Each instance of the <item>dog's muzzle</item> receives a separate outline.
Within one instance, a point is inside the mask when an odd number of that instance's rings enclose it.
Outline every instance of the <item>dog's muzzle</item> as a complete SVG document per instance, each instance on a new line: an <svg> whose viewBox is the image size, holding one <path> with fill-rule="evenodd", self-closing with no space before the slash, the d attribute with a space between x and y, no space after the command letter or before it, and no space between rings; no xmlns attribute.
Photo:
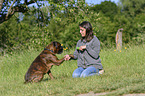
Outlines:
<svg viewBox="0 0 145 96"><path fill-rule="evenodd" d="M60 48L58 52L58 54L61 54L63 51L63 46L60 46Z"/></svg>

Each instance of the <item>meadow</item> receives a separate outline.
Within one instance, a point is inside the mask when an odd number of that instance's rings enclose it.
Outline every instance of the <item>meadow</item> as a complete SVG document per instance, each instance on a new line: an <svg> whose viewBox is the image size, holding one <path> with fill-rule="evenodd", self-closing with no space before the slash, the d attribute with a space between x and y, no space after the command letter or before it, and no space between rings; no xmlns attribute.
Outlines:
<svg viewBox="0 0 145 96"><path fill-rule="evenodd" d="M106 92L105 96L118 96L126 94L141 93L145 93L145 75L144 77L145 71L145 48L144 44L139 46L130 46L124 47L123 46L122 51L119 52L115 50L115 48L108 49L106 48L101 49L100 55L105 72L105 73L99 76L94 76L83 78L72 78L72 73L77 67L77 62L76 60L66 61L62 64L59 66L54 66L51 70L55 78L54 80L50 80L50 77L46 74L41 82L37 83L34 83L24 84L24 76L32 62L41 51L37 51L33 49L20 52L16 52L12 54L8 54L5 56L1 56L0 59L0 95L3 96L72 96L86 93L91 92L98 93L102 93ZM58 55L57 54L58 58L62 58L65 54L73 53L74 49L69 49L71 50L66 49L62 54Z"/></svg>

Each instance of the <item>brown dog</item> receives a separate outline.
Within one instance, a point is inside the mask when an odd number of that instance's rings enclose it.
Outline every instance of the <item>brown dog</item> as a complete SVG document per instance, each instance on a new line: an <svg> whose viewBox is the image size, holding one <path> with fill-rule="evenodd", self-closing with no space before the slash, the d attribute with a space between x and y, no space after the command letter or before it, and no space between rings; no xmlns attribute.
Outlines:
<svg viewBox="0 0 145 96"><path fill-rule="evenodd" d="M56 56L55 54L61 54L63 52L63 48L59 42L54 42L56 41L52 42L45 48L44 49L36 58L32 63L30 67L25 75L25 83L32 82L38 82L42 80L45 73L46 75L46 73L51 77L49 78L53 79L53 77L50 70L51 69L53 65L57 65L58 67L64 60L64 56L63 58L59 60Z"/></svg>

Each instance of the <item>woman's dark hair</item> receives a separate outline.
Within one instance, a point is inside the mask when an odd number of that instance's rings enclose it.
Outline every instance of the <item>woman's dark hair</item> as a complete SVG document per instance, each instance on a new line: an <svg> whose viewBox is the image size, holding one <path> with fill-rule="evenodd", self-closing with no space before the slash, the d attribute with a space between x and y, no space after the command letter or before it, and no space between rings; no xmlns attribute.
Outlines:
<svg viewBox="0 0 145 96"><path fill-rule="evenodd" d="M86 30L86 36L81 38L82 41L84 39L88 42L92 40L94 35L93 36L93 32L92 27L90 23L91 22L85 21L80 24L78 25L81 27L85 28Z"/></svg>

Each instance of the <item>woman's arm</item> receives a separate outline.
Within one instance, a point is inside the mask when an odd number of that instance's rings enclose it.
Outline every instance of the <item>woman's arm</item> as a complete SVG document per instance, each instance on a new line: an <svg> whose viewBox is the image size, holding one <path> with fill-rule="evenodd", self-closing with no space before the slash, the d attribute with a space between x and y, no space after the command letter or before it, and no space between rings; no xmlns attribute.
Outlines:
<svg viewBox="0 0 145 96"><path fill-rule="evenodd" d="M86 44L86 49L89 55L94 58L97 59L99 57L100 49L100 43L98 39L96 38L92 41L94 42L92 42L87 45Z"/></svg>

